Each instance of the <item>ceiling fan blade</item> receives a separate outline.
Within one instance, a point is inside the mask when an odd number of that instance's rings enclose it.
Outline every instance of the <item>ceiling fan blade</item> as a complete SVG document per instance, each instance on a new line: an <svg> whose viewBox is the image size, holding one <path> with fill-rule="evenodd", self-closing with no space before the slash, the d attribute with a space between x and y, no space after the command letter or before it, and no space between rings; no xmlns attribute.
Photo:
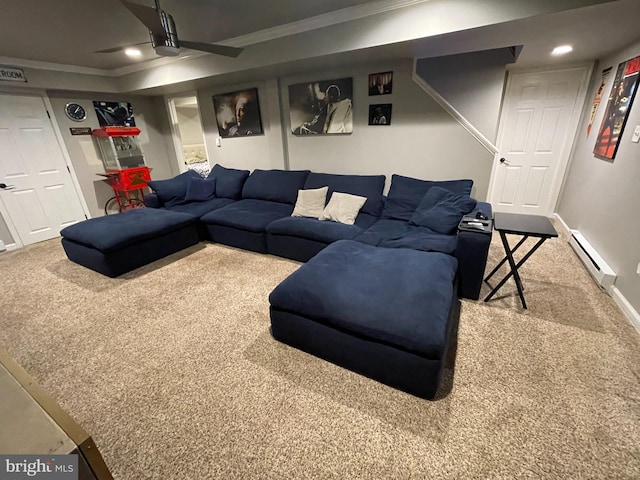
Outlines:
<svg viewBox="0 0 640 480"><path fill-rule="evenodd" d="M165 29L161 21L160 14L156 9L124 0L119 1L133 14L156 36L165 36L166 34Z"/></svg>
<svg viewBox="0 0 640 480"><path fill-rule="evenodd" d="M206 43L187 41L183 40L179 40L180 46L183 47L207 52L224 56L231 57L237 57L245 49L239 48L226 46Z"/></svg>
<svg viewBox="0 0 640 480"><path fill-rule="evenodd" d="M132 44L124 46L115 47L98 51L93 52L95 53L113 53L126 50L128 48L137 46L142 45L149 44L152 42L148 41L146 42L142 42L134 44Z"/></svg>

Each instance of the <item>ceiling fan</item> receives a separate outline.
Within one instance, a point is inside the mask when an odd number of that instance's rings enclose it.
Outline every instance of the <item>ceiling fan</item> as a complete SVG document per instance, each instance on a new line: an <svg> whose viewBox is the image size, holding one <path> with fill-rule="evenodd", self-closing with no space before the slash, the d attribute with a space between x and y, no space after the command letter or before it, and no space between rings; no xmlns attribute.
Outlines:
<svg viewBox="0 0 640 480"><path fill-rule="evenodd" d="M237 57L244 49L213 44L183 40L179 40L173 17L161 9L159 4L159 0L155 0L155 8L145 6L125 0L119 0L122 4L142 22L149 30L151 41L139 43L134 45L141 45L151 43L157 55L162 56L175 56L179 55L181 46L187 48L230 57ZM123 50L131 46L117 47L98 51L95 53L111 53Z"/></svg>

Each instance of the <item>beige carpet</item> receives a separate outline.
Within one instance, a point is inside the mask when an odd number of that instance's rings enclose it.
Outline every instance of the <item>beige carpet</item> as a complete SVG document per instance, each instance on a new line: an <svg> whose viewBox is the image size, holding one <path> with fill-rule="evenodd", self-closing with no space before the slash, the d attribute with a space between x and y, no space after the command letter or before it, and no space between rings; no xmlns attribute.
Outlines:
<svg viewBox="0 0 640 480"><path fill-rule="evenodd" d="M268 293L299 266L296 262L204 243L117 279L110 279L67 261L57 239L0 255L1 297L0 343L95 439L116 479L403 479L500 479L523 478L568 479L640 479L640 337L607 296L597 288L566 243L558 239L546 242L521 270L530 310L522 311L511 280L491 303L463 301L453 375L447 370L438 401L430 402L410 396L274 341L269 334ZM494 236L489 267L497 263L502 248Z"/></svg>

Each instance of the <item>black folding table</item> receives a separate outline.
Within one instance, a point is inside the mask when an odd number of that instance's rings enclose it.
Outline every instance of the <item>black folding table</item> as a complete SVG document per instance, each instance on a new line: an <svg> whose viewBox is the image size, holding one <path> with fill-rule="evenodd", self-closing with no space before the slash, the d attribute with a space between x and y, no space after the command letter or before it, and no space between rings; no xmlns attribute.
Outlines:
<svg viewBox="0 0 640 480"><path fill-rule="evenodd" d="M558 235L550 220L546 217L542 216L503 213L497 212L494 219L494 227L499 233L506 255L485 279L485 283L493 276L504 263L508 261L510 266L510 271L496 286L487 296L483 301L488 302L513 274L523 308L527 309L523 291L522 282L518 270L535 251L549 238L557 237ZM513 255L519 248L529 237L539 238L538 242L526 254L516 265ZM522 237L516 245L512 248L508 245L507 234L520 235Z"/></svg>

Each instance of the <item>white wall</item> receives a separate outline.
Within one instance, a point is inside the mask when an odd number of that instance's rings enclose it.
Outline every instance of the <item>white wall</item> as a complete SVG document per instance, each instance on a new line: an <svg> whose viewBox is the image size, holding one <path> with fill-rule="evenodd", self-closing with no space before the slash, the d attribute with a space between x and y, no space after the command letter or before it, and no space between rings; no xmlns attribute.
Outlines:
<svg viewBox="0 0 640 480"><path fill-rule="evenodd" d="M211 167L218 163L228 168L252 169L285 169L284 158L284 151L281 132L277 82L276 78L259 81L236 84L225 87L206 88L198 91L198 101ZM216 147L216 139L219 137L212 96L256 87L258 90L259 103L264 135L258 135L228 138L221 138L221 147Z"/></svg>
<svg viewBox="0 0 640 480"><path fill-rule="evenodd" d="M417 61L416 73L432 87L489 140L495 143L498 123L506 73L506 65L513 62L513 58L507 48L440 57L421 59Z"/></svg>
<svg viewBox="0 0 640 480"><path fill-rule="evenodd" d="M571 162L557 211L570 228L579 229L617 274L616 287L632 305L635 310L640 312L640 276L635 273L640 257L640 227L638 209L640 205L640 144L630 142L635 126L640 124L640 97L636 95L615 159L611 161L596 158L593 153L597 134L603 118L617 67L620 63L640 55L640 42L612 56L601 60L594 76L594 82L589 93ZM589 137L586 132L591 105L601 81L600 71L607 67L613 67L604 90L603 97Z"/></svg>
<svg viewBox="0 0 640 480"><path fill-rule="evenodd" d="M199 144L204 141L200 118L197 105L192 105L194 106L182 107L176 106L176 114L178 118L178 124L181 140L183 145L187 144Z"/></svg>
<svg viewBox="0 0 640 480"><path fill-rule="evenodd" d="M357 66L288 77L281 80L281 93L285 101L285 116L290 169L309 169L320 172L351 174L383 174L387 176L387 189L393 173L425 179L437 180L467 178L474 179L473 196L484 201L486 197L493 156L447 113L413 82L411 76L413 65L410 59L393 62ZM354 95L354 132L349 135L311 136L294 136L289 125L288 98L288 85L303 82L347 77L353 77ZM392 95L368 96L368 74L390 70L394 71ZM391 126L368 126L369 104L392 103Z"/></svg>

